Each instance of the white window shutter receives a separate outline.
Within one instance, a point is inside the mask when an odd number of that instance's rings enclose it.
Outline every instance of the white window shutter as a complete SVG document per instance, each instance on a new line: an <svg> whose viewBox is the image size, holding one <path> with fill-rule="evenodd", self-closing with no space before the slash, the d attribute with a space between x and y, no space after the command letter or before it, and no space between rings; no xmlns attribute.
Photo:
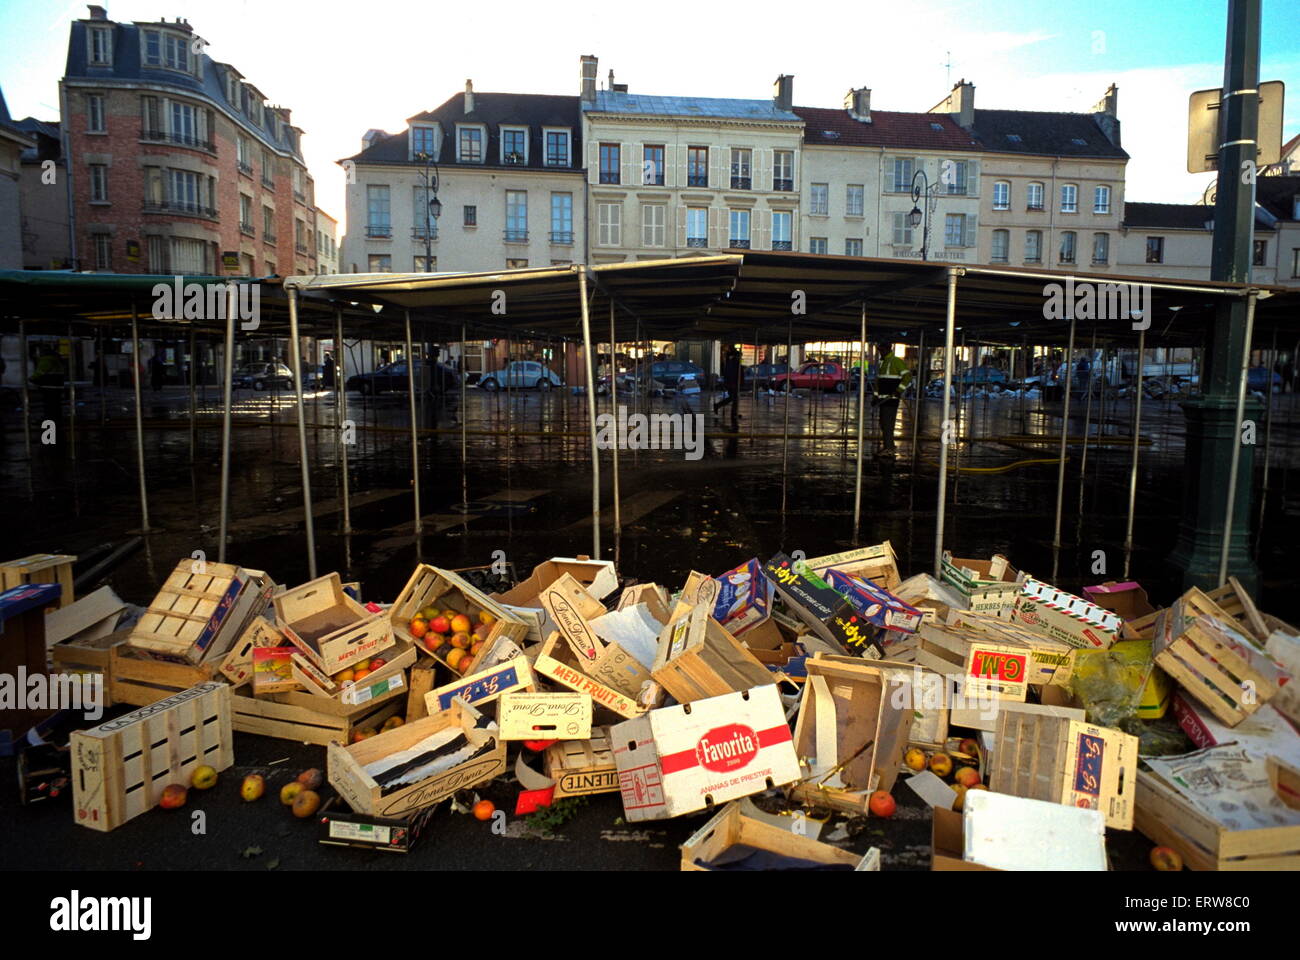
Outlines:
<svg viewBox="0 0 1300 960"><path fill-rule="evenodd" d="M968 161L967 185L967 194L971 196L980 196L980 180L979 161L975 160Z"/></svg>
<svg viewBox="0 0 1300 960"><path fill-rule="evenodd" d="M594 185L599 183L599 142L587 141L587 147L588 159L587 163L588 171L588 179L589 183Z"/></svg>
<svg viewBox="0 0 1300 960"><path fill-rule="evenodd" d="M677 240L675 246L679 248L686 248L686 219L687 213L685 207L679 204L676 208Z"/></svg>
<svg viewBox="0 0 1300 960"><path fill-rule="evenodd" d="M967 247L973 247L977 245L978 217L972 214L965 217L965 233L963 245Z"/></svg>
<svg viewBox="0 0 1300 960"><path fill-rule="evenodd" d="M728 166L730 162L730 148L719 146L712 146L709 151L709 186L716 189L725 188L729 181L727 177Z"/></svg>
<svg viewBox="0 0 1300 960"><path fill-rule="evenodd" d="M723 225L719 223L721 218L727 211L720 211L718 208L710 206L708 215L709 221L709 247L715 249L725 246L720 237L720 231Z"/></svg>

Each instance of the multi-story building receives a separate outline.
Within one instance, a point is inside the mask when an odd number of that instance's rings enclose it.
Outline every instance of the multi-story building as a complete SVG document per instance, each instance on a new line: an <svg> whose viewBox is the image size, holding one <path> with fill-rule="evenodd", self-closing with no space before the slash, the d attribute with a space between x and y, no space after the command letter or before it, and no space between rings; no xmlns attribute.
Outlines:
<svg viewBox="0 0 1300 960"><path fill-rule="evenodd" d="M62 148L62 136L59 122L42 121L29 117L14 124L33 140L33 145L22 152L20 181L22 224L22 269L71 269L67 170Z"/></svg>
<svg viewBox="0 0 1300 960"><path fill-rule="evenodd" d="M33 139L12 122L1 91L0 94L0 269L20 269L23 265L23 249L20 176L22 154L35 145Z"/></svg>
<svg viewBox="0 0 1300 960"><path fill-rule="evenodd" d="M343 241L339 268L346 272L474 271L584 262L582 133L577 96L476 93L468 80L464 90L433 110L409 118L406 129L396 134L368 130L359 153L340 162L347 172L346 211L348 230ZM435 187L432 209L428 186Z"/></svg>
<svg viewBox="0 0 1300 960"><path fill-rule="evenodd" d="M974 260L980 200L978 144L951 118L940 115L872 110L869 88L850 89L840 110L797 106L794 112L804 121L802 163L804 174L801 251L856 256L915 258L955 261ZM925 208L912 201L913 182L929 186L929 232L927 238ZM914 207L922 211L921 224L913 227L910 214Z"/></svg>
<svg viewBox="0 0 1300 960"><path fill-rule="evenodd" d="M1117 238L1122 214L1127 153L1121 148L1116 86L1112 85L1091 113L975 109L974 85L962 79L930 113L950 116L979 143L980 225L976 262L1107 272L1117 261L1112 246Z"/></svg>
<svg viewBox="0 0 1300 960"><path fill-rule="evenodd" d="M317 274L335 274L339 272L339 251L337 237L337 220L317 206L315 213L316 270Z"/></svg>
<svg viewBox="0 0 1300 960"><path fill-rule="evenodd" d="M581 95L584 132L587 144L588 238L592 263L688 256L728 249L799 250L795 233L800 222L800 145L803 121L792 110L793 77L780 76L772 100L747 100L652 96L629 93L626 85L610 83L610 89L597 90L597 58L581 57Z"/></svg>
<svg viewBox="0 0 1300 960"><path fill-rule="evenodd" d="M215 61L203 51L207 45L186 20L124 23L109 21L103 8L91 5L88 18L72 23L65 74L59 86L71 191L72 261L78 269L139 273L285 275L315 272L314 244L307 230L314 220L313 189L299 150L302 130L292 125L289 109L273 105L231 65Z"/></svg>

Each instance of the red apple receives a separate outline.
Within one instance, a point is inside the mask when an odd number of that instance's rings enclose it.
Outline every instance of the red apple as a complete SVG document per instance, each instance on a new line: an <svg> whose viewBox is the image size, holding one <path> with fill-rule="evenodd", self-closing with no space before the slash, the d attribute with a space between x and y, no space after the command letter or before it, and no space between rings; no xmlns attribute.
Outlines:
<svg viewBox="0 0 1300 960"><path fill-rule="evenodd" d="M896 802L890 793L883 791L874 791L869 798L869 809L874 815L884 818L892 817L896 810Z"/></svg>
<svg viewBox="0 0 1300 960"><path fill-rule="evenodd" d="M183 785L177 784L171 784L164 789L159 802L159 806L164 809L175 809L181 807L186 803L187 795L187 789Z"/></svg>
<svg viewBox="0 0 1300 960"><path fill-rule="evenodd" d="M439 615L430 622L430 629L434 632L440 634L445 634L449 632L451 625L449 619L443 615Z"/></svg>

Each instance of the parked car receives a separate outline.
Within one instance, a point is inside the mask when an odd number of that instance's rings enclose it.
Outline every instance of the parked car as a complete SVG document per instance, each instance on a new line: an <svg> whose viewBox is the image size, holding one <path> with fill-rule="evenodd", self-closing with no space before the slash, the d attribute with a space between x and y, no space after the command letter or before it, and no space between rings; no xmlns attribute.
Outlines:
<svg viewBox="0 0 1300 960"><path fill-rule="evenodd" d="M286 390L292 390L294 386L293 373L286 364L275 362L257 362L243 365L234 372L231 385L236 388L250 388L260 391L275 387Z"/></svg>
<svg viewBox="0 0 1300 960"><path fill-rule="evenodd" d="M759 389L767 389L771 384L774 377L788 373L789 368L786 362L766 363L754 364L744 369L743 374L743 384L750 385L756 384Z"/></svg>
<svg viewBox="0 0 1300 960"><path fill-rule="evenodd" d="M1249 390L1261 393L1265 392L1265 385L1268 380L1268 370L1262 366L1255 366L1248 369L1247 385ZM1280 391L1282 384L1282 376L1275 371L1272 375L1272 391Z"/></svg>
<svg viewBox="0 0 1300 960"><path fill-rule="evenodd" d="M962 371L957 381L964 384L1006 384L1009 376L1003 371L988 364Z"/></svg>
<svg viewBox="0 0 1300 960"><path fill-rule="evenodd" d="M847 370L839 362L812 362L803 364L792 374L779 374L773 378L772 387L777 390L798 389L833 390L838 393L845 392L850 379Z"/></svg>
<svg viewBox="0 0 1300 960"><path fill-rule="evenodd" d="M477 386L485 390L535 388L547 390L554 386L560 386L564 383L560 376L537 361L511 361L506 368L483 373Z"/></svg>
<svg viewBox="0 0 1300 960"><path fill-rule="evenodd" d="M705 371L695 363L689 361L673 360L652 362L649 367L649 376L654 382L651 386L657 385L663 387L677 388L679 380L688 375L692 377L700 383L704 383L707 378Z"/></svg>
<svg viewBox="0 0 1300 960"><path fill-rule="evenodd" d="M345 385L347 390L369 395L387 392L407 393L409 379L406 361L402 359L387 364L372 372L356 374L348 378ZM459 384L458 374L445 364L423 361L428 367L427 373L423 378L421 368L416 369L417 390L422 380L431 393L445 393L456 389Z"/></svg>

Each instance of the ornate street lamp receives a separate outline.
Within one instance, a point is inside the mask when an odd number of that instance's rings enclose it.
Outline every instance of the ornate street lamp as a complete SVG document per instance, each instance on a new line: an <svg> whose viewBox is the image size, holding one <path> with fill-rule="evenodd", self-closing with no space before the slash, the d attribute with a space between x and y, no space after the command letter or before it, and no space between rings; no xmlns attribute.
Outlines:
<svg viewBox="0 0 1300 960"><path fill-rule="evenodd" d="M430 154L422 152L415 156L424 161L424 167L420 172L426 195L426 221L424 235L426 254L425 272L431 272L432 254L433 223L441 216L442 205L436 194L438 186L437 166Z"/></svg>
<svg viewBox="0 0 1300 960"><path fill-rule="evenodd" d="M922 249L922 261L928 260L928 248L932 217L937 200L924 169L916 169L913 179L911 195L915 205L908 216L910 225L914 228L924 223ZM923 203L923 207L918 205Z"/></svg>

